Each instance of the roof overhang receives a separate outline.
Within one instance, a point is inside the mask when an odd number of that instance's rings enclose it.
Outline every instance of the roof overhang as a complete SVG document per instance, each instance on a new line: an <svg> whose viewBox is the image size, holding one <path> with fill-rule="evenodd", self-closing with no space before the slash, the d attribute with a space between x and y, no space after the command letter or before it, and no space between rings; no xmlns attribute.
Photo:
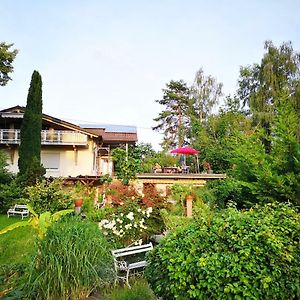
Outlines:
<svg viewBox="0 0 300 300"><path fill-rule="evenodd" d="M42 116L43 120L53 124L58 125L70 130L76 131L95 138L99 137L99 135L84 129L79 126L61 119L53 117L49 115L43 113ZM15 106L10 108L6 109L0 111L0 117L5 118L10 118L19 119L23 118L24 114L26 108L21 106Z"/></svg>

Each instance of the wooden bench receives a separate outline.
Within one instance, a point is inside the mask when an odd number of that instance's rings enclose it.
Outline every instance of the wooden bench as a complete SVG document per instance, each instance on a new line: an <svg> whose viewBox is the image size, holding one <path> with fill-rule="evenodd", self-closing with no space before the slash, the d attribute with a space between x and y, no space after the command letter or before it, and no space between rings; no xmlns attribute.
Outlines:
<svg viewBox="0 0 300 300"><path fill-rule="evenodd" d="M16 205L12 208L8 209L7 213L8 219L10 215L21 215L22 219L29 216L29 211L26 205L22 204L14 204Z"/></svg>
<svg viewBox="0 0 300 300"><path fill-rule="evenodd" d="M148 244L138 246L130 247L114 250L111 251L114 259L114 264L118 279L126 280L128 287L130 287L129 280L129 276L130 270L138 269L140 268L144 268L147 264L147 263L143 256L143 260L137 258L139 255L147 252L153 249L153 246L151 242ZM119 275L120 271L126 272L126 276L123 276Z"/></svg>

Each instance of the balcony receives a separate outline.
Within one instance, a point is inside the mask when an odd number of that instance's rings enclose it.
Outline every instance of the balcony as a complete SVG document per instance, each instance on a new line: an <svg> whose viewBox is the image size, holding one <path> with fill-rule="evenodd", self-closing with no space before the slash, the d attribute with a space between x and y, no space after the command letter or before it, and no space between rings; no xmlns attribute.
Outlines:
<svg viewBox="0 0 300 300"><path fill-rule="evenodd" d="M87 145L87 136L81 133L73 131L48 130L41 130L41 144L44 145L78 145L76 146L83 145ZM20 130L12 129L0 129L0 144L20 144Z"/></svg>

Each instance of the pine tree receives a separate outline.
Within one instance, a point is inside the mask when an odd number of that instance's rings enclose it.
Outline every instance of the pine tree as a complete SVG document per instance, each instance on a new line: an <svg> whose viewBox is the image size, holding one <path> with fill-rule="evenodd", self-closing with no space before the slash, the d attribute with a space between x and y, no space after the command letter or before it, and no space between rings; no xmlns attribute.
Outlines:
<svg viewBox="0 0 300 300"><path fill-rule="evenodd" d="M164 106L164 110L153 120L160 123L152 129L158 131L163 131L164 135L162 146L167 149L177 146L181 147L186 143L187 139L187 133L190 127L190 120L188 116L189 104L189 97L190 91L186 84L183 80L177 81L171 80L167 85L167 89L163 89L163 99L157 100L155 101Z"/></svg>
<svg viewBox="0 0 300 300"><path fill-rule="evenodd" d="M40 74L35 70L32 75L30 86L27 98L27 103L21 127L21 141L19 149L19 159L18 163L19 169L19 173L28 184L35 183L36 179L45 173L44 169L40 163L41 141L42 117L42 79Z"/></svg>

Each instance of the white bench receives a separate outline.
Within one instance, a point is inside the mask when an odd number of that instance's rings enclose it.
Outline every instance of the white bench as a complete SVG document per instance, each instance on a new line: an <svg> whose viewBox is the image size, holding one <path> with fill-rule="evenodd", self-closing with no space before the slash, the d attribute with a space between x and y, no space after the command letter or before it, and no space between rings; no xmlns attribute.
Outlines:
<svg viewBox="0 0 300 300"><path fill-rule="evenodd" d="M114 259L114 264L118 279L126 279L126 284L127 282L128 287L130 287L129 280L129 276L130 270L138 269L141 268L145 267L147 264L146 260L143 257L143 260L137 259L137 256L140 254L145 253L153 249L153 246L151 242L148 244L138 246L130 247L114 250L111 251ZM122 276L118 275L121 271L126 272L126 276ZM128 261L128 258L130 258L134 261L130 262ZM127 261L124 259L127 258Z"/></svg>
<svg viewBox="0 0 300 300"><path fill-rule="evenodd" d="M22 219L24 218L22 217L28 217L29 215L29 211L26 205L22 204L17 204L12 208L8 209L7 214L9 219L10 214L11 215L21 215Z"/></svg>

